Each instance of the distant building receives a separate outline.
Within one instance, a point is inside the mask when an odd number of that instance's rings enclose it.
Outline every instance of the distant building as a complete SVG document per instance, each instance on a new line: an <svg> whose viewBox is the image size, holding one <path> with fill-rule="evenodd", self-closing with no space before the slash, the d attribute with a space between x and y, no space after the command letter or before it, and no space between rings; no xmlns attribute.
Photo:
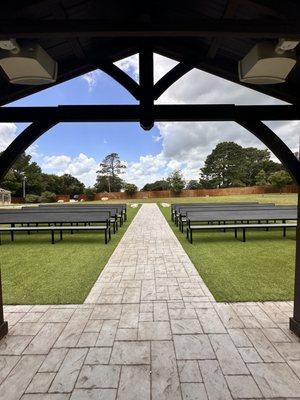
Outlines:
<svg viewBox="0 0 300 400"><path fill-rule="evenodd" d="M11 192L7 190L0 188L0 205L6 205L11 204Z"/></svg>

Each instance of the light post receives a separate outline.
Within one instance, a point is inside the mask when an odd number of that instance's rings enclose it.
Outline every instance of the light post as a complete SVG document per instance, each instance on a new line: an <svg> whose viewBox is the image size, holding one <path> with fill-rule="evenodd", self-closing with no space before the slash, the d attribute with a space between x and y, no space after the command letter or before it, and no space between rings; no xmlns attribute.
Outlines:
<svg viewBox="0 0 300 400"><path fill-rule="evenodd" d="M22 185L23 199L25 199L26 195L26 176L24 172L21 173L22 179Z"/></svg>

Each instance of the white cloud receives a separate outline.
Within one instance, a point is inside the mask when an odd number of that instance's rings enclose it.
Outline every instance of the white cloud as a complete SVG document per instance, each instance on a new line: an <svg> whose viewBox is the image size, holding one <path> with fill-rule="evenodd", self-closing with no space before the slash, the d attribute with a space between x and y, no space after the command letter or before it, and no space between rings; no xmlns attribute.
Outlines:
<svg viewBox="0 0 300 400"><path fill-rule="evenodd" d="M83 75L82 76L81 78L87 82L89 92L90 92L97 86L100 76L101 78L102 70L101 72L98 68L97 70L91 71Z"/></svg>
<svg viewBox="0 0 300 400"><path fill-rule="evenodd" d="M0 151L2 151L6 149L16 137L17 131L17 126L13 123L0 123Z"/></svg>
<svg viewBox="0 0 300 400"><path fill-rule="evenodd" d="M64 155L61 155L57 156L45 156L42 167L44 168L51 169L62 169L67 168L67 167L71 161L71 158L68 156Z"/></svg>
<svg viewBox="0 0 300 400"><path fill-rule="evenodd" d="M243 146L253 146L261 148L266 148L256 137L234 122L167 122L156 124L160 134L152 139L161 138L162 150L158 155L152 156L151 160L154 165L157 158L163 166L155 173L148 173L143 157L135 164L133 173L130 167L127 173L129 177L131 173L134 178L141 177L140 182L147 182L168 174L172 168L176 169L180 166L186 179L199 178L199 170L203 165L206 157L217 144L222 141L234 141ZM250 104L284 104L284 102L258 92L198 70L194 69L183 77L167 90L157 102L159 104ZM298 148L300 125L299 121L266 122L284 142L294 151ZM174 62L159 56L156 60L156 69L166 72Z"/></svg>
<svg viewBox="0 0 300 400"><path fill-rule="evenodd" d="M243 146L253 146L261 148L266 148L257 138L234 122L165 122L156 124L160 134L151 136L155 142L161 142L162 148L159 154L153 155L149 154L140 156L137 162L127 163L127 169L123 177L126 181L134 183L140 187L146 183L167 177L169 173L178 168L182 169L184 176L187 180L199 178L199 170L203 165L206 157L217 144L222 141L234 141ZM282 101L209 74L205 72L194 69L184 76L167 90L157 102L157 104L250 104L284 104ZM95 182L97 166L96 160L82 153L78 157L65 159L69 156L53 156L46 160L47 168L53 168L60 173L70 172L90 186ZM300 121L267 122L268 124L293 151L297 150L298 146L300 127ZM115 63L138 82L139 59L137 54ZM175 61L155 54L154 61L155 82L175 65ZM101 71L94 71L82 76L87 82L91 91L100 77ZM0 129L0 147L1 145L1 127Z"/></svg>
<svg viewBox="0 0 300 400"><path fill-rule="evenodd" d="M73 158L66 155L48 156L44 157L42 167L45 172L50 173L54 173L60 176L66 173L74 176L81 181L87 186L91 186L94 185L96 178L96 172L98 168L98 164L93 157L88 157L85 153L80 153L78 156Z"/></svg>
<svg viewBox="0 0 300 400"><path fill-rule="evenodd" d="M138 82L139 80L139 57L138 53L133 55L125 58L114 63L117 66L123 71L125 72L135 80Z"/></svg>

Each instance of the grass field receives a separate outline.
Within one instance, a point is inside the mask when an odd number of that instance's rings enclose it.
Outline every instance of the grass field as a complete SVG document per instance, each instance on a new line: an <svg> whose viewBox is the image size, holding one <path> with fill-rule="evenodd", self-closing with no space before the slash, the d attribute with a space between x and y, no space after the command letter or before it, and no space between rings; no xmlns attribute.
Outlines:
<svg viewBox="0 0 300 400"><path fill-rule="evenodd" d="M214 202L221 202L219 203L228 202L246 202L257 201L263 203L288 204L297 204L297 194L265 194L259 195L235 195L225 196L203 197L183 197L161 198L138 199L118 200L110 200L106 202L100 200L91 202L92 204L101 203L120 203L124 202L129 203L160 203L164 202L171 203L176 203L203 202L207 203Z"/></svg>
<svg viewBox="0 0 300 400"><path fill-rule="evenodd" d="M55 245L50 245L50 232L27 235L28 234L15 234L15 243L11 243L8 235L2 235L3 243L1 250L0 264L2 272L4 304L57 304L82 303L86 297L122 236L138 210L128 207L128 220L112 238L108 245L104 244L103 234L98 232L65 234L62 242L57 241Z"/></svg>
<svg viewBox="0 0 300 400"><path fill-rule="evenodd" d="M224 301L228 302L245 301L292 300L294 287L295 241L295 230L288 231L286 239L282 239L282 231L247 231L247 243L235 240L233 232L196 232L192 235L194 244L190 244L170 219L170 208L160 208L187 253L217 301ZM265 195L265 198L278 204L293 204L296 196L286 195Z"/></svg>

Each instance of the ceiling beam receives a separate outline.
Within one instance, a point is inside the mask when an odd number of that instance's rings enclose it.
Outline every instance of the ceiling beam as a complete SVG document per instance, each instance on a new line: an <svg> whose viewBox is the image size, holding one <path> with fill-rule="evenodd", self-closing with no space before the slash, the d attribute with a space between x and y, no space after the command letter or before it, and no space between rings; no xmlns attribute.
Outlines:
<svg viewBox="0 0 300 400"><path fill-rule="evenodd" d="M239 4L237 0L228 0L222 18L222 20L234 17L234 15ZM221 42L221 38L220 37L216 38L216 36L212 41L207 53L207 58L213 59L215 56L217 52Z"/></svg>
<svg viewBox="0 0 300 400"><path fill-rule="evenodd" d="M270 120L274 121L283 120L300 120L300 106L290 105L268 105L250 106L227 104L219 105L154 105L152 109L153 114L151 116L156 121L218 121L261 120L265 121ZM0 107L0 122L28 122L48 120L50 119L58 122L140 122L142 115L142 108L138 105L70 105L65 106L43 107Z"/></svg>
<svg viewBox="0 0 300 400"><path fill-rule="evenodd" d="M15 38L62 38L87 37L222 37L248 37L271 38L278 38L282 36L298 39L300 38L300 24L298 20L286 20L282 22L257 21L253 20L234 20L228 19L220 21L199 19L187 22L177 21L146 22L132 21L126 22L122 21L92 20L46 20L42 21L32 20L27 20L12 19L8 20L0 20L0 39Z"/></svg>

